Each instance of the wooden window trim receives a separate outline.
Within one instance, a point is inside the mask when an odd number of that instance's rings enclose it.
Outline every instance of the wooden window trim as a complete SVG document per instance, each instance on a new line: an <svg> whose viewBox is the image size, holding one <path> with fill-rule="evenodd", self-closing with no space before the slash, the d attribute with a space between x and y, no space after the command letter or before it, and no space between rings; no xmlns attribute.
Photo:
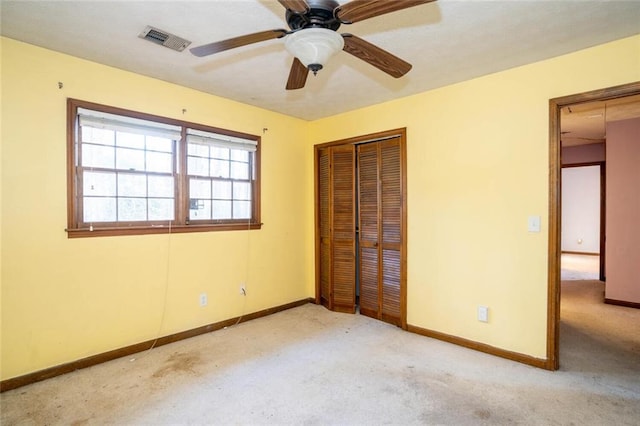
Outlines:
<svg viewBox="0 0 640 426"><path fill-rule="evenodd" d="M254 230L261 229L262 225L260 218L261 190L261 137L253 135L155 115L76 99L67 98L67 226L66 230L68 238L77 238L107 236L138 235L221 231ZM78 180L76 176L76 159L77 116L78 108L82 108L182 127L182 138L175 143L176 169L173 174L176 182L175 207L176 218L172 221L150 221L142 223L95 223L90 226L83 226L79 221L80 204L77 200ZM187 150L186 132L187 128L211 132L227 136L253 140L257 141L257 146L253 156L252 165L255 175L252 187L252 219L212 220L200 223L194 223L188 219L188 199Z"/></svg>

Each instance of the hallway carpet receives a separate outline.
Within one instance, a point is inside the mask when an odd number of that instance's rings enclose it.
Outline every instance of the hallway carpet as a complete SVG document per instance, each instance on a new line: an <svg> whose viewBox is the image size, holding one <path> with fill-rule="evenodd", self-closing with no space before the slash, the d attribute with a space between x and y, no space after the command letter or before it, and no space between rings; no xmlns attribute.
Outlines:
<svg viewBox="0 0 640 426"><path fill-rule="evenodd" d="M414 334L364 316L335 313L311 304L127 357L3 393L0 397L2 425L231 425L275 424L280 425L375 425L380 424L471 425L640 425L640 310L601 304L602 282L596 281L563 282L561 341L561 370L549 372Z"/></svg>

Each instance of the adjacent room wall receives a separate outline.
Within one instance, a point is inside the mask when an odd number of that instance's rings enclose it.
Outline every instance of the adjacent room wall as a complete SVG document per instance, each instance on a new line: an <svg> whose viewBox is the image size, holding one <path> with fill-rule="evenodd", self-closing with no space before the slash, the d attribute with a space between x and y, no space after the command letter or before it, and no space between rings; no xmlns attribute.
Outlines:
<svg viewBox="0 0 640 426"><path fill-rule="evenodd" d="M640 304L640 225L638 221L640 214L640 118L608 123L607 129L607 183L606 200L607 204L606 227L606 273L607 281L605 297L612 300Z"/></svg>
<svg viewBox="0 0 640 426"><path fill-rule="evenodd" d="M582 164L587 163L601 162L605 161L605 143L598 143L596 144L588 144L563 148L562 149L562 165Z"/></svg>
<svg viewBox="0 0 640 426"><path fill-rule="evenodd" d="M586 166L584 167L567 167L562 169L562 187L561 250L589 254L600 254L600 206L601 202L600 171L600 166Z"/></svg>
<svg viewBox="0 0 640 426"><path fill-rule="evenodd" d="M313 270L307 267L313 241L305 231L313 206L299 201L306 196L305 180L312 179L310 166L302 160L306 155L306 122L156 80L3 38L2 43L2 312L1 349L2 380L118 348L313 296ZM64 231L67 222L66 165L66 99L70 97L262 136L262 230L69 239ZM208 307L199 307L199 293L208 292ZM247 297L240 296L239 284L246 281Z"/></svg>
<svg viewBox="0 0 640 426"><path fill-rule="evenodd" d="M546 358L549 164L549 99L640 80L640 35L387 103L312 122L310 135L314 144L403 127L407 127L408 220L408 322L413 325L540 358ZM542 216L542 233L531 233L526 230L529 215ZM489 323L478 322L476 314L478 305L489 306ZM313 228L313 216L308 217L309 234ZM313 163L311 146L307 153L308 162ZM405 78L415 78L412 70Z"/></svg>

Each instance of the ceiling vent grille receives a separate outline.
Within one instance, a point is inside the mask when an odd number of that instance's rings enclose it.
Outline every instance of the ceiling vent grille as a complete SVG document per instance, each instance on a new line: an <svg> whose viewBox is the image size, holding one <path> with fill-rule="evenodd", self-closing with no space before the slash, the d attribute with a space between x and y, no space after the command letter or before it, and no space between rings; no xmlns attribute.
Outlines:
<svg viewBox="0 0 640 426"><path fill-rule="evenodd" d="M152 42L180 52L192 43L192 42L159 29L149 26L147 26L139 35L139 37Z"/></svg>

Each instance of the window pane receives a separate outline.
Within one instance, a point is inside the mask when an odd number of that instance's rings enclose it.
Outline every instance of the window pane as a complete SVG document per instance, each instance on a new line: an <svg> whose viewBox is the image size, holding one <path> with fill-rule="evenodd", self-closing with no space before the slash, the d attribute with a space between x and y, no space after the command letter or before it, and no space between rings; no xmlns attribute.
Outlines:
<svg viewBox="0 0 640 426"><path fill-rule="evenodd" d="M190 202L189 218L192 220L207 220L211 219L211 200L191 199Z"/></svg>
<svg viewBox="0 0 640 426"><path fill-rule="evenodd" d="M250 201L234 201L233 206L233 213L234 219L251 219L251 205Z"/></svg>
<svg viewBox="0 0 640 426"><path fill-rule="evenodd" d="M195 157L189 157L187 166L189 175L205 176L209 176L209 160L207 159Z"/></svg>
<svg viewBox="0 0 640 426"><path fill-rule="evenodd" d="M130 174L126 174L120 173L118 176L118 196L121 197L125 196L132 197L146 197L147 193L147 184L146 175Z"/></svg>
<svg viewBox="0 0 640 426"><path fill-rule="evenodd" d="M209 147L208 145L198 144L194 144L190 143L192 144L188 144L188 155L191 156L197 156L209 158Z"/></svg>
<svg viewBox="0 0 640 426"><path fill-rule="evenodd" d="M254 176L253 170L259 170L256 153L245 150L244 138L232 132L221 131L198 125L194 129L170 119L155 118L143 113L132 113L116 108L102 107L80 101L73 101L68 104L77 114L69 114L67 125L75 130L68 141L69 164L73 164L68 177L71 186L68 197L70 230L81 228L75 236L89 236L84 229L92 224L113 230L108 235L119 235L157 233L150 228L170 221L177 226L187 226L190 220L202 226L202 230L234 229L234 224L250 219L259 208L255 203L259 198L258 176ZM98 229L96 236L104 234Z"/></svg>
<svg viewBox="0 0 640 426"><path fill-rule="evenodd" d="M211 199L211 180L195 179L190 179L189 194L190 198L196 198Z"/></svg>
<svg viewBox="0 0 640 426"><path fill-rule="evenodd" d="M213 202L212 211L212 219L232 219L231 212L231 201L221 201L217 200Z"/></svg>
<svg viewBox="0 0 640 426"><path fill-rule="evenodd" d="M249 179L249 164L247 163L231 162L231 178L236 179Z"/></svg>
<svg viewBox="0 0 640 426"><path fill-rule="evenodd" d="M140 150L129 149L121 148L117 148L116 151L117 160L116 161L116 168L120 169L131 170L145 170L145 162L144 151Z"/></svg>
<svg viewBox="0 0 640 426"><path fill-rule="evenodd" d="M173 171L172 162L173 157L172 154L166 153L151 152L147 151L146 156L147 161L146 164L146 170L152 172L165 172L170 173Z"/></svg>
<svg viewBox="0 0 640 426"><path fill-rule="evenodd" d="M102 146L100 145L82 144L82 160L81 165L85 167L108 168L114 168L115 160L115 152L113 147Z"/></svg>
<svg viewBox="0 0 640 426"><path fill-rule="evenodd" d="M222 159L229 159L229 152L230 150L228 148L212 147L211 148L211 158Z"/></svg>
<svg viewBox="0 0 640 426"><path fill-rule="evenodd" d="M91 142L99 144L110 145L114 145L114 130L109 130L101 129L85 126L81 127L82 139L83 142Z"/></svg>
<svg viewBox="0 0 640 426"><path fill-rule="evenodd" d="M95 172L85 171L83 175L83 196L116 196L116 173L111 173Z"/></svg>
<svg viewBox="0 0 640 426"><path fill-rule="evenodd" d="M175 189L174 186L174 178L170 176L159 176L150 175L148 178L148 196L153 197L164 197L173 198Z"/></svg>
<svg viewBox="0 0 640 426"><path fill-rule="evenodd" d="M87 223L106 222L116 222L116 198L110 197L109 198L103 197L83 197L83 221Z"/></svg>
<svg viewBox="0 0 640 426"><path fill-rule="evenodd" d="M217 199L223 199L228 200L232 198L231 186L231 182L227 181L217 181L213 180L213 196L210 198Z"/></svg>
<svg viewBox="0 0 640 426"><path fill-rule="evenodd" d="M251 184L244 182L234 182L233 187L233 200L251 200Z"/></svg>
<svg viewBox="0 0 640 426"><path fill-rule="evenodd" d="M211 177L229 178L229 162L225 160L211 160Z"/></svg>
<svg viewBox="0 0 640 426"><path fill-rule="evenodd" d="M145 148L144 142L145 140L145 136L141 134L136 134L121 132L116 132L116 145L118 146L134 148L141 149Z"/></svg>
<svg viewBox="0 0 640 426"><path fill-rule="evenodd" d="M249 160L249 152L244 150L237 150L233 149L235 150L231 150L231 159L235 161L248 162Z"/></svg>
<svg viewBox="0 0 640 426"><path fill-rule="evenodd" d="M173 142L171 139L152 136L146 136L146 148L149 150L166 152L171 153L173 152Z"/></svg>
<svg viewBox="0 0 640 426"><path fill-rule="evenodd" d="M118 221L143 221L147 220L146 204L146 199L142 198L118 198Z"/></svg>
<svg viewBox="0 0 640 426"><path fill-rule="evenodd" d="M149 206L149 220L174 220L174 203L173 199L165 199L151 198L148 200Z"/></svg>

